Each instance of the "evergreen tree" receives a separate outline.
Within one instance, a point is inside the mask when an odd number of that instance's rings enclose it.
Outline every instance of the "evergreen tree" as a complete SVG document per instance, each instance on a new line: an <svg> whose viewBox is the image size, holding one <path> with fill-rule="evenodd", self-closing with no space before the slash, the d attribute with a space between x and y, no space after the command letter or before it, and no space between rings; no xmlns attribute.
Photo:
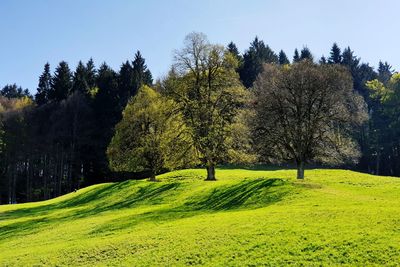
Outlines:
<svg viewBox="0 0 400 267"><path fill-rule="evenodd" d="M129 98L130 97L134 87L133 76L133 69L130 62L126 60L126 62L122 64L119 72L118 79L118 87L120 103L119 103L121 111L123 110L127 103Z"/></svg>
<svg viewBox="0 0 400 267"><path fill-rule="evenodd" d="M251 44L249 49L244 53L243 58L243 63L239 70L240 78L244 86L248 88L252 86L258 74L262 71L262 67L264 63L278 63L278 57L272 50L269 46L264 44L264 42L256 37Z"/></svg>
<svg viewBox="0 0 400 267"><path fill-rule="evenodd" d="M279 64L281 65L290 64L290 62L287 57L284 51L282 50L280 50L278 57Z"/></svg>
<svg viewBox="0 0 400 267"><path fill-rule="evenodd" d="M90 89L94 88L96 85L96 70L93 59L91 57L88 62L86 64L86 81L89 88Z"/></svg>
<svg viewBox="0 0 400 267"><path fill-rule="evenodd" d="M95 90L94 91L92 104L94 113L95 127L93 141L95 144L95 149L91 156L90 160L93 167L90 172L85 175L86 183L91 184L98 182L100 178L109 176L110 172L106 155L106 149L111 140L116 123L121 120L122 117L120 104L118 82L118 74L105 63L103 63L100 67L97 73Z"/></svg>
<svg viewBox="0 0 400 267"><path fill-rule="evenodd" d="M11 84L4 86L0 91L0 96L3 96L9 98L23 98L25 97L32 98L32 96L30 94L28 89L22 89L22 87L15 84Z"/></svg>
<svg viewBox="0 0 400 267"><path fill-rule="evenodd" d="M51 89L48 96L49 100L60 101L66 99L72 87L72 75L68 65L65 61L61 61L58 65L52 78L51 85Z"/></svg>
<svg viewBox="0 0 400 267"><path fill-rule="evenodd" d="M79 61L79 62L73 76L73 84L71 90L73 92L79 92L85 95L88 94L89 90L89 87L87 81L87 74L85 65L81 62L83 61Z"/></svg>
<svg viewBox="0 0 400 267"><path fill-rule="evenodd" d="M303 47L303 49L301 51L300 56L300 60L304 60L304 59L308 60L313 61L313 57L311 52L308 47Z"/></svg>
<svg viewBox="0 0 400 267"><path fill-rule="evenodd" d="M324 65L322 64L327 64L327 60L326 60L325 56L322 56L319 61L319 64Z"/></svg>
<svg viewBox="0 0 400 267"><path fill-rule="evenodd" d="M298 51L297 48L296 48L294 52L293 61L293 63L299 62L300 60L300 56Z"/></svg>
<svg viewBox="0 0 400 267"><path fill-rule="evenodd" d="M330 52L330 56L328 60L328 63L331 64L341 64L342 61L341 50L337 44L338 43L334 43L332 47Z"/></svg>
<svg viewBox="0 0 400 267"><path fill-rule="evenodd" d="M352 70L356 70L358 68L360 61L360 59L355 56L353 51L349 48L351 47L348 47L343 50L343 51L341 59L342 59L341 63L344 65L349 67L351 71Z"/></svg>
<svg viewBox="0 0 400 267"><path fill-rule="evenodd" d="M387 62L385 62L379 61L378 72L378 80L382 82L383 84L387 84L389 81L393 73L392 66Z"/></svg>
<svg viewBox="0 0 400 267"><path fill-rule="evenodd" d="M40 105L46 104L48 101L49 93L51 89L51 79L52 79L50 71L50 64L46 63L44 67L44 70L42 74L39 78L39 82L36 95L35 94L35 99L37 104Z"/></svg>
<svg viewBox="0 0 400 267"><path fill-rule="evenodd" d="M133 87L131 93L130 91L130 96L134 96L142 85L146 85L151 86L153 81L151 72L148 69L144 59L141 54L138 50L135 55L135 59L132 63L133 79Z"/></svg>
<svg viewBox="0 0 400 267"><path fill-rule="evenodd" d="M229 53L230 52L233 56L234 55L237 60L238 60L239 64L239 66L242 62L242 60L243 60L237 47L236 44L235 45L232 41L227 45L227 49Z"/></svg>

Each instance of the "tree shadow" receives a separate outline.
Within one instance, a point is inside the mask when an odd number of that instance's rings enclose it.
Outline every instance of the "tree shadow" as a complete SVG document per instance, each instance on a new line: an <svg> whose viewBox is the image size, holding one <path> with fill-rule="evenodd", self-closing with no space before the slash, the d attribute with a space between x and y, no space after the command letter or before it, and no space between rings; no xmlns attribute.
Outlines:
<svg viewBox="0 0 400 267"><path fill-rule="evenodd" d="M245 209L254 209L267 206L280 201L291 191L292 185L281 179L274 178L270 179L260 178L258 179L247 179L235 184L221 186L190 196L183 202L174 204L173 200L184 188L184 183L175 182L143 183L137 186L132 186L132 182L127 181L121 183L104 185L100 188L96 188L72 198L57 203L36 207L21 209L0 213L0 219L15 219L27 216L32 216L30 219L13 223L0 227L0 241L13 237L17 237L42 232L52 227L55 223L60 224L100 214L104 212L131 208L141 205L148 207L154 205L167 204L169 206L138 214L123 216L100 225L92 230L88 235L108 234L113 231L122 230L147 222L164 223L207 213ZM120 199L115 199L117 195Z"/></svg>
<svg viewBox="0 0 400 267"><path fill-rule="evenodd" d="M133 207L139 205L147 204L152 205L157 204L161 204L166 195L171 195L179 187L180 183L145 183L144 186L138 187L136 191L123 195L123 200L113 200L113 196L116 196L121 190L125 192L132 186L127 182L117 184L107 185L101 188L96 188L77 196L77 197L56 203L42 206L15 210L0 213L0 220L11 220L31 216L29 220L20 221L5 225L0 227L0 240L6 239L12 236L21 236L36 233L50 227L55 223L60 223L88 217L112 210L116 210ZM52 214L57 211L57 215ZM94 205L87 205L92 203Z"/></svg>
<svg viewBox="0 0 400 267"><path fill-rule="evenodd" d="M225 210L263 206L277 202L281 200L283 196L289 192L283 186L287 183L281 179L276 178L266 179L258 178L260 179L250 179L242 181L240 183L230 186L217 187L208 194L200 197L201 198L195 198L185 203L185 206L194 210Z"/></svg>
<svg viewBox="0 0 400 267"><path fill-rule="evenodd" d="M152 222L160 224L200 215L214 213L220 211L232 211L244 209L255 209L265 207L280 201L291 191L291 185L281 179L261 179L245 180L237 184L228 186L222 186L214 189L199 197L194 197L180 205L173 207L158 209L154 211L146 212L141 214L129 215L110 221L106 224L97 227L88 234L90 235L106 234L108 233L134 227L142 223Z"/></svg>

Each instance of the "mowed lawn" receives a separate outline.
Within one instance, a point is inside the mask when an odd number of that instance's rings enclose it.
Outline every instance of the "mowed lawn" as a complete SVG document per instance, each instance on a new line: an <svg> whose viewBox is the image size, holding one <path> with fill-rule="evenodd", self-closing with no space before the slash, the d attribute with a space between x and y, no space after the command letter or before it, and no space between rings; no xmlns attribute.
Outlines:
<svg viewBox="0 0 400 267"><path fill-rule="evenodd" d="M95 185L49 201L25 204L0 206L0 266L168 266L191 265L226 266L256 266L263 265L280 266L289 264L301 266L339 265L360 266L377 265L395 266L400 264L400 178L382 177L341 170L307 170L305 181L295 181L295 170L279 170L273 171L234 169L217 169L217 182L204 182L205 170L190 169L168 173L157 177L161 182L133 181Z"/></svg>

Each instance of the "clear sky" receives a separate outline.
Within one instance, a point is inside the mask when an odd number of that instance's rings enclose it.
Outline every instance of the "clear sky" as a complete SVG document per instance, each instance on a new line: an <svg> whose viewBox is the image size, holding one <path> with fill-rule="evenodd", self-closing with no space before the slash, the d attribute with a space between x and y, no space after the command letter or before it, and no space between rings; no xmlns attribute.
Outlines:
<svg viewBox="0 0 400 267"><path fill-rule="evenodd" d="M50 63L53 71L58 61L65 60L74 69L79 60L87 61L92 56L97 66L104 61L117 70L122 62L133 57L136 50L141 50L154 77L159 77L167 72L172 61L172 51L181 46L184 37L188 32L197 31L205 32L211 42L225 45L233 40L242 52L257 35L277 52L282 48L291 59L295 47L309 46L315 57L328 54L333 42L337 42L340 47L350 46L361 59L376 67L379 60L388 61L396 70L400 69L400 16L400 1L394 0L282 0L278 1L258 0L201 0L196 1L182 0L65 0L0 0L0 87L10 83L16 83L35 92L38 78L46 61Z"/></svg>

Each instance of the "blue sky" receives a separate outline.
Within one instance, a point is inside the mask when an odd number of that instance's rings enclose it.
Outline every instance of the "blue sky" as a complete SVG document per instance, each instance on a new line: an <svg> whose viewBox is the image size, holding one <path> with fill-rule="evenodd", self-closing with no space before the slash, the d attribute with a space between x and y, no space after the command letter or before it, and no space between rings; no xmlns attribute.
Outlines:
<svg viewBox="0 0 400 267"><path fill-rule="evenodd" d="M253 0L204 0L200 1L178 0L160 1L150 0L80 0L0 0L0 87L10 83L16 83L35 92L38 78L46 61L50 63L53 71L59 61L66 60L73 69L79 60L87 61L92 56L97 66L104 61L117 70L124 60L132 59L136 50L140 50L145 58L150 69L155 77L161 76L167 72L172 61L172 51L180 47L186 34L193 31L200 31L205 33L213 43L227 44L232 39L242 52L257 35L276 51L283 49L291 58L295 47L309 46L315 57L329 54L329 50L333 42L337 42L340 47L350 46L362 60L376 66L379 60L387 61L396 69L400 69L399 33L400 25L399 15L400 1L366 0L337 0L333 1L311 0L298 1L294 0L269 1Z"/></svg>

